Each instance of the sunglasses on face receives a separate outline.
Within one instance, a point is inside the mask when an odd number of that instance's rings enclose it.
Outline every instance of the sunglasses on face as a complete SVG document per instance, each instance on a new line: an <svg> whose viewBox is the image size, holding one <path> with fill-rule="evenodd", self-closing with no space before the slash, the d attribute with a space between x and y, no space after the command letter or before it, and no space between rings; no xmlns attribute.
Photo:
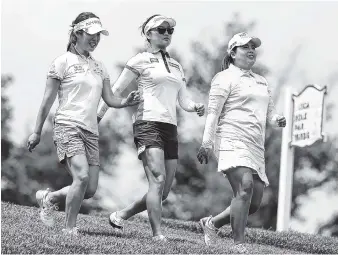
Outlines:
<svg viewBox="0 0 338 255"><path fill-rule="evenodd" d="M174 30L174 28L168 28L158 27L151 30L157 31L159 34L165 34L166 30L168 33L169 34L171 34L169 35L173 34Z"/></svg>

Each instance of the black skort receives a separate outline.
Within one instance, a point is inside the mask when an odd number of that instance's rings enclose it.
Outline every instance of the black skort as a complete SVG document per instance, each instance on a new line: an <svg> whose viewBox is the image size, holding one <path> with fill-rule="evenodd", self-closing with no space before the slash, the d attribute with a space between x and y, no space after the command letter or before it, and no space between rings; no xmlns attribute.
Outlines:
<svg viewBox="0 0 338 255"><path fill-rule="evenodd" d="M177 130L177 126L172 124L162 122L152 121L148 121L138 120L133 125L134 141L138 151L138 158L141 159L140 156L145 150L147 148L154 147L162 149L164 152L164 156L166 160L171 159L178 159L178 147Z"/></svg>

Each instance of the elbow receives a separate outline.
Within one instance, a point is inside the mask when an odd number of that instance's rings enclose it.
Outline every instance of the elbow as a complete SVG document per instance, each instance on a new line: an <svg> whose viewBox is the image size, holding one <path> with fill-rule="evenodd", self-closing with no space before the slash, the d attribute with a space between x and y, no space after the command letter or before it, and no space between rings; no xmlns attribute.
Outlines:
<svg viewBox="0 0 338 255"><path fill-rule="evenodd" d="M117 106L113 101L107 101L106 104L110 107L116 108L120 108L118 104Z"/></svg>
<svg viewBox="0 0 338 255"><path fill-rule="evenodd" d="M181 102L179 102L180 107L185 111L188 112L193 112L195 111L194 107L190 104L186 104Z"/></svg>
<svg viewBox="0 0 338 255"><path fill-rule="evenodd" d="M187 112L194 112L194 110L189 108L190 107L185 106L181 106L182 109Z"/></svg>
<svg viewBox="0 0 338 255"><path fill-rule="evenodd" d="M187 106L180 104L180 106L184 111L189 112L189 110Z"/></svg>
<svg viewBox="0 0 338 255"><path fill-rule="evenodd" d="M186 108L185 111L190 112L195 112L195 110L190 108Z"/></svg>
<svg viewBox="0 0 338 255"><path fill-rule="evenodd" d="M114 100L113 100L110 98L106 96L103 96L102 98L105 104L109 107L115 107Z"/></svg>
<svg viewBox="0 0 338 255"><path fill-rule="evenodd" d="M116 108L123 108L123 106L119 104L112 104L111 107Z"/></svg>
<svg viewBox="0 0 338 255"><path fill-rule="evenodd" d="M116 108L121 108L124 106L122 104L114 100L110 100L112 101L107 101L106 103L109 107Z"/></svg>

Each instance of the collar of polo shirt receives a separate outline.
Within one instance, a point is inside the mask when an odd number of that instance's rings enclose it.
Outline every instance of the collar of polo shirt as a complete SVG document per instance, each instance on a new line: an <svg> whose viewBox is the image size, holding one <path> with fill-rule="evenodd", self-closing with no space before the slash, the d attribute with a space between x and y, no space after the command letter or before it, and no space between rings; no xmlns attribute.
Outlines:
<svg viewBox="0 0 338 255"><path fill-rule="evenodd" d="M245 74L249 74L253 76L254 76L254 74L252 70L251 69L249 70L242 69L232 64L230 64L229 69L234 72L236 72L241 75Z"/></svg>
<svg viewBox="0 0 338 255"><path fill-rule="evenodd" d="M94 59L91 54L92 53L87 53L89 54L88 57L85 56L80 53L76 48L74 44L71 44L70 49L69 51L74 54L77 55L78 55L84 59L90 59L94 60Z"/></svg>
<svg viewBox="0 0 338 255"><path fill-rule="evenodd" d="M160 49L154 49L150 47L147 49L147 52L154 54L155 54L161 51L164 52L165 56L166 55L169 59L170 57L169 53Z"/></svg>

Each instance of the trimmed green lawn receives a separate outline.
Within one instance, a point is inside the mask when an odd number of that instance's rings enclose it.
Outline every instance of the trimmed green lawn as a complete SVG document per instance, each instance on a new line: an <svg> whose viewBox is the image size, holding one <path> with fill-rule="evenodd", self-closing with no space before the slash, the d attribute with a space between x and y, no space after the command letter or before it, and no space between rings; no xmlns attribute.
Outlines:
<svg viewBox="0 0 338 255"><path fill-rule="evenodd" d="M79 215L77 224L80 234L76 239L64 236L61 231L64 221L64 212L56 212L57 225L52 228L45 227L40 221L38 208L21 206L2 202L1 235L1 254L15 253L36 254L46 253L51 254L88 253L147 254L151 253L190 254L207 254L234 253L230 227L226 226L222 230L216 246L211 248L205 246L202 231L198 223L193 222L165 219L163 221L163 233L168 237L169 242L165 244L152 243L151 230L148 220L137 216L128 221L123 232L113 229L108 222L108 214L96 215ZM257 229L247 229L247 236L251 254L278 254L315 253L338 254L338 238L303 234L295 232L276 232Z"/></svg>

